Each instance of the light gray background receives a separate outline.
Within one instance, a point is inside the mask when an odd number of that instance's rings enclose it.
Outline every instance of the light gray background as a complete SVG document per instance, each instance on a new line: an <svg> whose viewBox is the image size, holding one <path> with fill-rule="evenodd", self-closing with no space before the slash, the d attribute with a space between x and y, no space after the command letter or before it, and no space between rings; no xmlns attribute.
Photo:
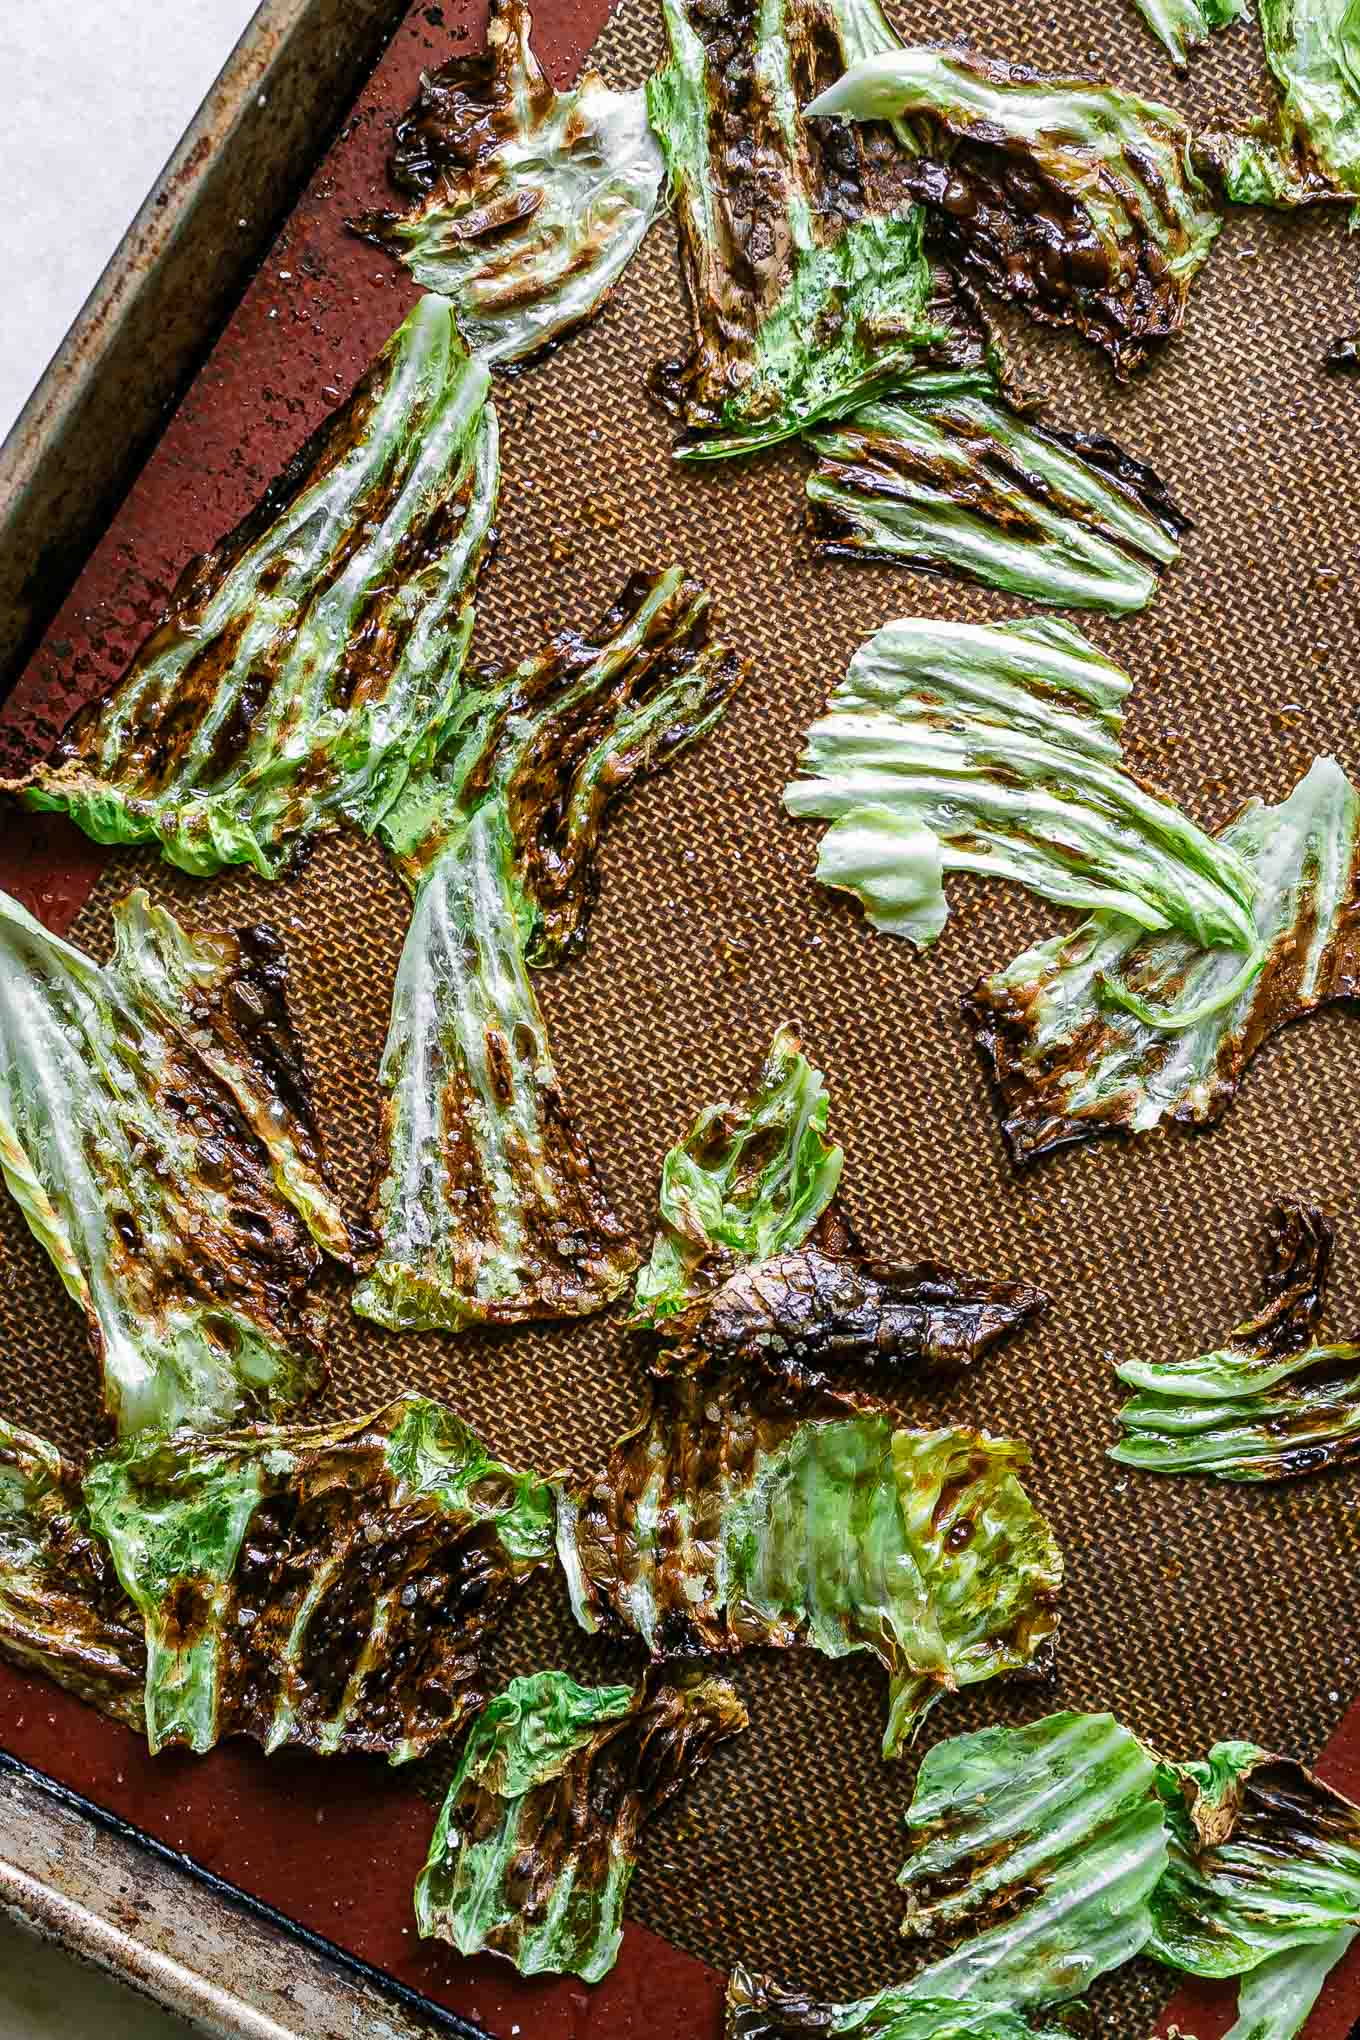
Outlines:
<svg viewBox="0 0 1360 2040"><path fill-rule="evenodd" d="M7 431L253 11L254 0L0 0L0 330L0 438Z"/></svg>

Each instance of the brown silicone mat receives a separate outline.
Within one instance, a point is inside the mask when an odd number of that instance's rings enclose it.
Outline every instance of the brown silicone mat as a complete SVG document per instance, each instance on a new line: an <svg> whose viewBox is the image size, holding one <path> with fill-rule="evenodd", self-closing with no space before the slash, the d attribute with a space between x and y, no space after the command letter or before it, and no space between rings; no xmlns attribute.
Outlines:
<svg viewBox="0 0 1360 2040"><path fill-rule="evenodd" d="M875 1248L1043 1283L1055 1300L1050 1318L958 1385L902 1400L909 1417L979 1423L1032 1441L1032 1490L1054 1518L1069 1566L1055 1688L987 1686L937 1708L923 1740L1064 1705L1113 1708L1141 1735L1179 1755L1231 1734L1314 1755L1360 1686L1354 1601L1360 1468L1275 1492L1136 1478L1104 1460L1119 1395L1109 1358L1201 1351L1253 1302L1265 1202L1279 1192L1315 1197L1339 1227L1332 1328L1360 1319L1360 1026L1340 1012L1308 1022L1260 1055L1221 1127L1066 1153L1019 1177L1005 1158L994 1103L957 1008L960 993L1058 921L1008 889L952 883L950 926L925 957L868 930L857 909L810 884L819 830L783 819L778 801L807 727L858 641L895 614L1006 618L1022 604L894 568L815 564L802 525L803 456L789 448L706 472L672 465L670 428L641 388L650 361L683 348L686 323L670 225L661 225L592 329L498 390L505 459L500 552L484 581L478 653L520 653L560 624L590 622L635 565L680 559L714 589L723 634L754 657L754 677L715 736L615 816L587 955L540 983L563 1081L623 1216L646 1239L661 1153L706 1100L740 1093L779 1019L794 1017L830 1085L851 1213ZM1360 253L1340 215L1232 218L1193 294L1186 336L1129 389L1076 340L1007 327L1059 423L1112 433L1164 475L1197 526L1153 606L1138 618L1082 624L1135 678L1129 750L1139 768L1214 827L1252 793L1278 800L1322 749L1359 774L1356 608L1360 505L1360 389L1321 370L1327 342L1360 322ZM885 1683L875 1666L789 1652L737 1663L753 1726L653 1834L634 1886L634 1916L720 1966L738 1957L842 1997L906 1974L894 1883L913 1768L878 1760ZM374 1077L407 907L377 848L346 838L323 843L294 882L190 881L144 855L114 856L72 929L75 940L104 955L112 900L134 881L202 918L271 920L288 937L295 996L339 1179L356 1205L365 1185ZM637 1358L612 1319L501 1336L391 1336L351 1316L337 1289L330 1345L335 1410L372 1406L406 1385L444 1396L507 1455L591 1469L639 1403ZM985 10L894 10L908 38L971 34L987 50L1055 68L1088 63L1198 115L1255 100L1255 31L1229 30L1178 85L1127 2L989 0ZM93 1428L96 1384L81 1325L8 1199L0 1205L0 1408L74 1446ZM577 1634L555 1582L531 1593L498 1652L503 1674L555 1662L586 1678L630 1672L636 1659ZM660 45L650 0L624 0L596 55L611 83L640 79ZM1100 1988L1101 2033L1122 2040L1146 2033L1169 1980L1149 1965Z"/></svg>

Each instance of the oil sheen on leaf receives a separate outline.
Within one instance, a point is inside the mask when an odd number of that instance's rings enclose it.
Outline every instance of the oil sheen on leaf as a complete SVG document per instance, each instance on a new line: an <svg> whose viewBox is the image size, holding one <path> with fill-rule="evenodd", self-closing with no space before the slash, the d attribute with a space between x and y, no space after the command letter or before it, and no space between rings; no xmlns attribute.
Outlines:
<svg viewBox="0 0 1360 2040"><path fill-rule="evenodd" d="M856 122L908 121L919 136L919 154L902 153L903 176L913 194L932 210L932 231L946 251L996 293L1015 300L1038 320L1071 325L1108 351L1119 375L1143 362L1151 346L1181 331L1191 281L1205 262L1222 222L1192 158L1190 130L1175 111L1089 79L1045 76L964 50L916 47L867 56L803 109L810 124L829 116Z"/></svg>
<svg viewBox="0 0 1360 2040"><path fill-rule="evenodd" d="M0 894L0 1171L85 1319L103 1370L105 1406L121 1430L222 1423L286 1408L307 1398L324 1380L319 1324L307 1295L324 1251L343 1260L351 1253L347 1223L328 1183L303 1060L288 1017L286 964L278 938L264 926L227 933L181 923L138 890L114 907L114 959L103 967L42 927L15 900Z"/></svg>
<svg viewBox="0 0 1360 2040"><path fill-rule="evenodd" d="M973 1999L919 1993L914 1985L893 1986L858 2001L823 2003L737 1965L730 1976L727 1999L726 2040L831 2040L831 2036L846 2036L846 2040L1075 2040L1070 2029L1038 2024L1003 2006Z"/></svg>
<svg viewBox="0 0 1360 2040"><path fill-rule="evenodd" d="M144 1620L147 1658L145 1721L151 1751L176 1743L204 1752L226 1735L247 1734L269 1750L296 1744L321 1754L367 1752L401 1763L456 1735L480 1705L480 1650L520 1582L552 1556L552 1496L546 1484L495 1461L462 1422L437 1403L408 1397L367 1418L307 1429L261 1428L206 1437L189 1432L140 1438L93 1459L83 1485L92 1525L109 1547L119 1578Z"/></svg>
<svg viewBox="0 0 1360 2040"><path fill-rule="evenodd" d="M1211 34L1249 15L1247 0L1134 0L1150 31L1162 42L1174 64L1182 70L1188 66L1190 51L1207 42Z"/></svg>
<svg viewBox="0 0 1360 2040"><path fill-rule="evenodd" d="M905 619L887 624L856 653L823 718L811 727L798 778L785 789L784 806L794 817L830 820L819 858L818 878L859 897L874 925L924 946L935 940L947 919L943 875L963 871L1011 880L1062 906L1106 909L1147 930L1182 929L1197 943L1220 946L1236 972L1256 945L1252 872L1234 849L1209 837L1167 800L1144 787L1125 765L1118 740L1129 679L1070 625L1047 619L990 626Z"/></svg>
<svg viewBox="0 0 1360 2040"><path fill-rule="evenodd" d="M1074 930L1041 943L975 989L969 1003L980 1046L992 1067L1003 1104L1005 1134L1013 1157L1022 1163L1051 1149L1113 1131L1140 1133L1166 1122L1206 1125L1222 1117L1253 1054L1281 1026L1360 991L1360 892L1357 887L1357 793L1334 758L1319 758L1285 801L1271 807L1255 799L1214 839L1253 879L1255 934L1265 965L1244 990L1192 1027L1168 1033L1113 1007L1103 989L1108 978L1172 1009L1211 1006L1241 970L1242 956L1227 949L1204 949L1178 932L1150 935L1132 917L1098 912Z"/></svg>
<svg viewBox="0 0 1360 2040"><path fill-rule="evenodd" d="M16 787L34 807L63 809L96 841L120 844L156 841L169 862L200 876L239 863L276 878L308 838L347 823L370 834L431 750L461 690L462 663L473 623L472 595L491 529L499 475L497 430L486 367L466 356L447 300L429 295L416 306L343 406L321 425L240 526L184 569L166 612L113 689L74 717L53 760Z"/></svg>
<svg viewBox="0 0 1360 2040"><path fill-rule="evenodd" d="M1320 202L1360 201L1360 7L1355 0L1257 0L1267 62L1279 88L1280 102L1273 116L1242 127L1214 128L1199 138L1196 150L1217 176L1227 198L1237 203L1289 208Z"/></svg>
<svg viewBox="0 0 1360 2040"><path fill-rule="evenodd" d="M1270 1260L1261 1310L1230 1333L1221 1348L1192 1359L1163 1362L1129 1360L1117 1367L1119 1379L1139 1392L1118 1412L1124 1435L1108 1456L1148 1472L1197 1472L1239 1482L1302 1476L1336 1464L1360 1448L1360 1344L1322 1345L1315 1336L1323 1309L1334 1234L1328 1220L1317 1209L1292 1202L1275 1208L1269 1218Z"/></svg>
<svg viewBox="0 0 1360 2040"><path fill-rule="evenodd" d="M513 1680L474 1722L439 1816L426 1865L416 1883L415 1905L420 1934L445 1939L465 1955L489 1952L509 1959L522 1974L569 1973L595 1983L612 1968L621 1941L623 1909L644 1823L685 1785L721 1742L747 1726L746 1712L727 1682L695 1673L667 1677L652 1671L636 1691L626 1685L585 1689L562 1672L548 1671Z"/></svg>
<svg viewBox="0 0 1360 2040"><path fill-rule="evenodd" d="M368 213L351 225L398 256L421 286L451 299L468 348L488 362L512 361L530 355L594 314L631 259L659 208L664 171L661 152L649 126L644 91L612 93L592 69L568 92L557 93L531 50L532 18L522 0L492 0L485 55L456 57L422 79L417 102L397 129L392 180L414 200L408 211Z"/></svg>
<svg viewBox="0 0 1360 2040"><path fill-rule="evenodd" d="M434 768L412 785L381 831L416 899L398 971L380 1081L384 1097L372 1208L379 1255L353 1296L355 1310L388 1326L459 1329L467 1324L577 1315L600 1308L620 1293L637 1261L562 1098L528 965L553 963L580 948L594 888L592 864L607 808L633 780L667 761L717 723L746 669L725 647L709 640L709 596L677 567L654 577L636 576L591 636L565 631L539 655L467 693Z"/></svg>

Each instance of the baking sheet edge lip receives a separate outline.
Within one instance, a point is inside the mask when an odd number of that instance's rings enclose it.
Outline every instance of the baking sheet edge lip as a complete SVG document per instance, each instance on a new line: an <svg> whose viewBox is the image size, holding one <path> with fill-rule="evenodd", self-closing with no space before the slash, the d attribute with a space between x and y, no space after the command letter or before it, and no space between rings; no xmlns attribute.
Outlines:
<svg viewBox="0 0 1360 2040"><path fill-rule="evenodd" d="M31 1763L0 1747L0 1771L34 1786L68 1810L191 1877L198 1884L267 1925L287 1934L310 1950L440 2026L459 2040L495 2040L488 2030L431 1999L423 1993L239 1887L183 1851L165 1843L127 1819L100 1805Z"/></svg>

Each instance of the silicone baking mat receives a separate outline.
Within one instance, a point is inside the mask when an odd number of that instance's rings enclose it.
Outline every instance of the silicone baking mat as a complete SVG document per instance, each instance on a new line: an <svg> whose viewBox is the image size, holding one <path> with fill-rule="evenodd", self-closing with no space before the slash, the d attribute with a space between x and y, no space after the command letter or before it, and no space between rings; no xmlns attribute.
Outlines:
<svg viewBox="0 0 1360 2040"><path fill-rule="evenodd" d="M1031 1490L1053 1518L1068 1564L1054 1688L990 1685L938 1706L920 1744L993 1720L1108 1706L1160 1749L1189 1755L1230 1734L1314 1757L1360 1686L1354 1606L1360 1468L1273 1491L1141 1478L1110 1465L1116 1357L1201 1351L1253 1303L1268 1199L1307 1194L1333 1215L1340 1240L1331 1325L1345 1331L1360 1313L1359 1028L1344 1011L1310 1020L1262 1052L1218 1129L1093 1146L1015 1173L958 998L1059 919L1004 887L951 883L951 922L927 956L871 932L855 907L812 886L817 830L785 820L778 802L806 729L860 639L897 614L1004 619L1022 605L924 574L814 562L803 522L804 457L792 448L698 472L671 462L671 428L642 388L650 362L683 350L687 323L671 225L660 224L597 321L538 365L497 381L504 454L500 549L482 584L477 656L523 653L561 625L590 623L635 566L681 561L713 589L721 633L755 660L753 677L712 739L637 793L611 824L587 954L540 984L562 1077L618 1208L645 1241L662 1153L706 1100L741 1094L778 1020L792 1018L829 1083L852 1218L875 1249L1042 1284L1052 1313L963 1381L900 1396L908 1420L975 1422L1032 1442ZM1146 613L1082 626L1134 676L1130 751L1137 768L1214 827L1253 793L1279 800L1319 750L1357 771L1356 619L1360 390L1321 369L1327 342L1357 324L1359 256L1342 216L1234 215L1193 293L1185 336L1127 389L1077 340L1006 325L1028 376L1050 389L1055 423L1111 433L1165 476L1196 528ZM380 201L389 132L426 68L481 33L470 10L417 7L3 712L4 770L49 744L72 707L110 682L154 618L181 563L237 519L398 322L415 292L383 256L343 233L344 215ZM151 1765L126 1736L47 1688L4 1674L0 1742L496 2030L595 2032L704 2033L715 2019L714 1977L637 1931L605 1991L518 1985L503 1968L416 1948L408 1885L432 1818L413 1778L230 1751ZM630 1903L640 1926L718 1969L736 1958L841 1997L906 1975L894 1882L915 1761L880 1763L883 1679L873 1663L770 1653L734 1665L752 1722L648 1837ZM9 816L0 879L98 955L108 951L111 902L133 882L205 919L271 921L288 939L295 1000L338 1178L356 1209L365 1190L376 1069L407 906L378 849L344 836L322 844L293 881L189 880L142 854L103 854L62 825ZM445 1397L507 1456L593 1471L641 1401L636 1350L612 1317L507 1335L391 1336L354 1317L336 1288L329 1344L335 1411L372 1407L405 1385ZM908 39L954 38L1054 69L1091 66L1200 115L1257 103L1257 39L1249 25L1224 33L1179 83L1126 0L989 0L979 14L948 4L891 9ZM97 1382L81 1324L8 1199L0 1207L0 1407L72 1447L92 1435ZM540 1581L506 1627L497 1673L557 1664L586 1679L632 1675L638 1660L575 1631L558 1581ZM595 53L611 84L640 80L661 48L653 0L622 0ZM1099 2032L1118 2040L1147 2034L1169 1980L1148 1964L1098 1988ZM537 42L560 80L571 75L597 24L585 8L544 3Z"/></svg>

